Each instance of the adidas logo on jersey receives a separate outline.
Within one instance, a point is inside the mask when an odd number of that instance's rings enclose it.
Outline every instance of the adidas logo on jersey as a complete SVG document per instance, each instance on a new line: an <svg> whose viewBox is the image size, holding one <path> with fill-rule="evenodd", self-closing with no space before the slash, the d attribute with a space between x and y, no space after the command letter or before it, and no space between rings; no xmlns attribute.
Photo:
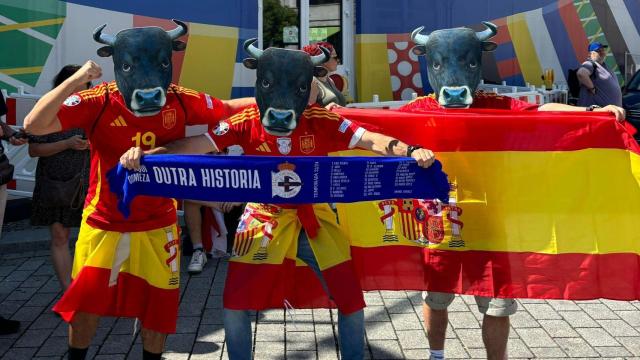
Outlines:
<svg viewBox="0 0 640 360"><path fill-rule="evenodd" d="M118 116L115 120L111 122L110 126L122 127L126 127L127 125L127 124L123 118L122 116Z"/></svg>
<svg viewBox="0 0 640 360"><path fill-rule="evenodd" d="M266 152L270 153L271 151L270 147L268 145L266 141L259 146L255 149L261 152Z"/></svg>

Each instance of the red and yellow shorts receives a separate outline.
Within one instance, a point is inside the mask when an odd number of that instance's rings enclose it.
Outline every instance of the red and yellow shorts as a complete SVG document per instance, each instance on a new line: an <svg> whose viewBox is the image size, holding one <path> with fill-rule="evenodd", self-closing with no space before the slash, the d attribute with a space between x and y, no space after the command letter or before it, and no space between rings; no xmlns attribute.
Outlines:
<svg viewBox="0 0 640 360"><path fill-rule="evenodd" d="M82 312L106 316L138 318L144 328L164 333L175 333L179 299L179 290L180 248L178 231L175 225L148 231L125 233L95 229L83 221L76 245L71 285L54 308L67 322L72 322L75 312Z"/></svg>

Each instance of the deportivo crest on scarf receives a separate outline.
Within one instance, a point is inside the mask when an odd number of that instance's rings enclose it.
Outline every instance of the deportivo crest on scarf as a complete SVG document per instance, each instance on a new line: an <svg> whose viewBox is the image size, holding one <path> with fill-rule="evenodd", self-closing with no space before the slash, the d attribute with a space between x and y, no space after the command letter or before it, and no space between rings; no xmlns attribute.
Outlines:
<svg viewBox="0 0 640 360"><path fill-rule="evenodd" d="M287 137L280 137L282 138L277 138L276 142L277 142L278 149L281 154L286 155L290 153L292 147L292 143L291 138Z"/></svg>

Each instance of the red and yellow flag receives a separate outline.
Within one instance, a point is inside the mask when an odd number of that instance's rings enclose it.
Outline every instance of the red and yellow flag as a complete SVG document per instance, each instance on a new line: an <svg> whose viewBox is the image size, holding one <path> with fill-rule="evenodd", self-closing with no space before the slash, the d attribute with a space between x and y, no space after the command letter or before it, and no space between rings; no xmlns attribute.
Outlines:
<svg viewBox="0 0 640 360"><path fill-rule="evenodd" d="M627 128L606 113L513 111L472 109L435 111L419 114L385 110L360 110L340 109L341 115L411 144L419 144L434 151L454 185L447 205L430 201L391 199L385 201L338 205L340 224L351 237L353 260L365 289L421 289L497 297L568 299L607 298L625 300L640 299L640 148Z"/></svg>

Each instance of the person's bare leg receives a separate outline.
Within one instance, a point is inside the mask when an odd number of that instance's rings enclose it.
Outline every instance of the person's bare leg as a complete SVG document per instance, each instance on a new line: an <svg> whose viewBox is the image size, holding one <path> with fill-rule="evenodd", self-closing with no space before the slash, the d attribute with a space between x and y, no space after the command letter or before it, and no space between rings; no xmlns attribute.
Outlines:
<svg viewBox="0 0 640 360"><path fill-rule="evenodd" d="M69 237L70 229L64 227L61 223L55 222L50 226L51 240L51 254L53 266L57 277L60 283L62 290L65 291L69 286L71 281L72 263L72 259L69 248Z"/></svg>
<svg viewBox="0 0 640 360"><path fill-rule="evenodd" d="M77 312L74 317L73 320L69 325L69 346L78 349L85 349L89 347L94 336L95 335L99 320L99 316L95 314Z"/></svg>
<svg viewBox="0 0 640 360"><path fill-rule="evenodd" d="M148 329L142 328L141 333L143 348L146 351L155 354L160 354L163 352L165 344L166 334L161 333Z"/></svg>
<svg viewBox="0 0 640 360"><path fill-rule="evenodd" d="M429 346L431 350L444 350L445 341L448 322L448 310L433 310L427 305L423 303L423 311L425 327L428 336Z"/></svg>
<svg viewBox="0 0 640 360"><path fill-rule="evenodd" d="M487 353L488 360L500 360L507 359L507 345L510 328L510 321L508 316L500 317L491 316L485 314L482 327L482 337Z"/></svg>
<svg viewBox="0 0 640 360"><path fill-rule="evenodd" d="M189 235L194 248L202 248L202 237L201 233L202 225L202 216L200 211L201 205L197 203L189 201L184 201L184 214L185 222L189 230Z"/></svg>

